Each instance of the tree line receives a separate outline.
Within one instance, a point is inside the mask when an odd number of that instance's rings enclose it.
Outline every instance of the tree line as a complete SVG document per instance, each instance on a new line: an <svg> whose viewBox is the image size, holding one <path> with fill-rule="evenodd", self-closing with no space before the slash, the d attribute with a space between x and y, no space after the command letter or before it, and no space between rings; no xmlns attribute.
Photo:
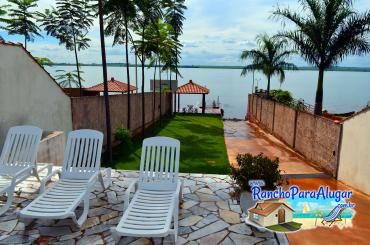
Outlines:
<svg viewBox="0 0 370 245"><path fill-rule="evenodd" d="M161 72L168 71L177 81L179 74L178 65L181 58L181 45L179 38L183 32L184 12L186 8L184 0L56 0L55 5L42 11L34 11L39 0L8 0L8 3L0 6L0 28L6 30L9 35L19 35L24 36L24 46L27 50L28 42L34 42L35 36L42 36L42 29L48 35L55 38L69 51L74 52L76 71L66 72L58 69L59 74L55 77L60 81L61 86L70 87L75 83L80 89L80 97L83 93L79 56L79 51L89 49L91 40L88 35L95 18L99 15L99 25L101 29L101 43L104 43L104 35L113 36L113 46L124 46L125 53L127 84L131 85L129 65L129 49L135 54L135 62L140 61L141 67L142 116L142 137L144 137L145 121L145 112L144 108L145 102L144 92L145 88L145 67L148 65L155 68L154 81L158 69L159 78L161 82ZM111 132L110 126L109 101L106 97L108 152L111 160L110 138ZM130 130L131 113L130 102L130 92L127 93L127 126ZM105 47L102 46L102 58L104 79L106 91L106 68ZM159 88L160 98L162 97L162 85L160 81ZM37 58L41 62L45 61L50 62L50 60L43 58ZM158 106L162 113L161 98ZM153 94L155 108L155 88ZM108 96L107 91L103 95Z"/></svg>

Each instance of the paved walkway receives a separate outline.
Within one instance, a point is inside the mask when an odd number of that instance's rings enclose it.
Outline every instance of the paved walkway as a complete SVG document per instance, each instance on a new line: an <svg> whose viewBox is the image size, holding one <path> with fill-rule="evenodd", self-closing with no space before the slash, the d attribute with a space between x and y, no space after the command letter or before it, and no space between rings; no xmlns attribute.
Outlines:
<svg viewBox="0 0 370 245"><path fill-rule="evenodd" d="M0 217L0 244L116 244L174 244L173 236L152 239L124 237L117 242L111 233L110 227L117 225L122 215L124 191L133 179L138 177L138 173L134 171L112 171L113 185L104 191L98 182L90 196L90 208L87 220L80 229L74 225L71 219L55 221L27 220L18 220L17 212L30 203L38 194L39 183L32 177L16 187L14 204L8 212ZM179 174L184 182L183 192L184 196L180 211L178 244L207 244L211 245L218 244L228 245L251 244L278 244L275 238L275 234L271 232L261 232L253 227L247 225L241 221L241 213L240 206L230 198L229 194L233 189L230 183L230 177L223 175Z"/></svg>
<svg viewBox="0 0 370 245"><path fill-rule="evenodd" d="M242 154L249 153L256 155L262 152L265 155L272 159L278 157L280 162L280 170L282 170L282 174L289 175L292 177L306 176L313 177L326 176L321 171L312 166L309 162L287 147L282 142L271 135L267 134L255 125L245 121L240 121L224 120L225 139L229 161L232 165L236 166L236 157L238 153Z"/></svg>

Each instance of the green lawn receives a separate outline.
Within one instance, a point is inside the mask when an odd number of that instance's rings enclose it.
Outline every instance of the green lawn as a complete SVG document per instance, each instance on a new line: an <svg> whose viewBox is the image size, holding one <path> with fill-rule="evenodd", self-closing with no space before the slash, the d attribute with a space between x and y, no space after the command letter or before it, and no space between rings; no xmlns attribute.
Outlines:
<svg viewBox="0 0 370 245"><path fill-rule="evenodd" d="M154 135L171 137L180 140L181 144L180 161L180 172L185 173L204 173L227 174L229 165L224 138L223 122L220 117L208 115L178 115L164 120L161 127L157 124L154 129L147 130L152 131ZM128 152L123 145L119 145L113 148L113 167L117 169L135 170L139 170L141 151L141 140L134 140L132 149Z"/></svg>
<svg viewBox="0 0 370 245"><path fill-rule="evenodd" d="M284 224L285 226L285 227L279 224L270 226L267 226L266 228L274 231L283 232L290 232L299 230L302 225L302 224L295 222L289 222Z"/></svg>

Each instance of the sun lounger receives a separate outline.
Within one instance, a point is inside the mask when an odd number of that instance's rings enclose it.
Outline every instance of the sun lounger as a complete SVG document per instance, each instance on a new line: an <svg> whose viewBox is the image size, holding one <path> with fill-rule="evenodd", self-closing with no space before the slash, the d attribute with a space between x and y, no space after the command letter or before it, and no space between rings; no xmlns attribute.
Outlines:
<svg viewBox="0 0 370 245"><path fill-rule="evenodd" d="M17 126L10 128L5 141L0 159L0 194L7 193L7 201L0 209L0 215L6 212L11 205L13 198L13 193L17 184L18 184L31 176L35 176L40 182L36 162L36 158L39 145L42 134L42 129L32 126ZM48 175L52 167L47 166L46 165L41 171L48 167Z"/></svg>
<svg viewBox="0 0 370 245"><path fill-rule="evenodd" d="M164 237L170 234L174 234L176 242L178 230L178 216L179 202L182 195L181 192L182 185L178 178L180 143L178 140L165 137L154 137L145 139L143 143L141 158L139 179L131 184L126 191L124 207L125 212L117 227L112 228L112 232L120 236L149 237ZM131 202L129 202L129 196L136 186L137 190Z"/></svg>
<svg viewBox="0 0 370 245"><path fill-rule="evenodd" d="M104 189L104 185L100 169L100 162L103 139L103 134L96 130L77 130L69 133L65 153L64 163L61 171L57 170L55 171L42 181L41 187L41 191L44 191L46 182L50 180L53 175L58 174L60 179L53 186L48 189L33 201L19 213L21 218L46 219L58 219L71 218L77 225L82 225L87 217L89 206L89 195L98 179L98 177ZM83 203L83 212L79 218L76 217L75 210L82 201Z"/></svg>
<svg viewBox="0 0 370 245"><path fill-rule="evenodd" d="M325 225L325 223L330 223L329 226L331 226L334 222L338 221L342 221L341 216L340 217L341 213L347 208L342 207L339 205L337 205L327 216L323 217L322 224Z"/></svg>

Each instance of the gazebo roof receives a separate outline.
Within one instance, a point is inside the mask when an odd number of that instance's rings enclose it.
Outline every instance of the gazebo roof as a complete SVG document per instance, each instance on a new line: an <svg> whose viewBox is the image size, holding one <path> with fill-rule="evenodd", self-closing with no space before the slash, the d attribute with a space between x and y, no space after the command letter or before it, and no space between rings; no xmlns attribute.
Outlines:
<svg viewBox="0 0 370 245"><path fill-rule="evenodd" d="M181 86L176 89L176 93L181 94L207 94L209 93L209 89L200 85L194 83L191 79L188 83Z"/></svg>
<svg viewBox="0 0 370 245"><path fill-rule="evenodd" d="M128 84L115 80L112 76L111 80L108 81L108 92L128 92L128 90L133 91L137 90L138 89L134 86L130 85L130 89L128 89ZM89 88L86 88L87 91L104 92L104 83L100 83Z"/></svg>

